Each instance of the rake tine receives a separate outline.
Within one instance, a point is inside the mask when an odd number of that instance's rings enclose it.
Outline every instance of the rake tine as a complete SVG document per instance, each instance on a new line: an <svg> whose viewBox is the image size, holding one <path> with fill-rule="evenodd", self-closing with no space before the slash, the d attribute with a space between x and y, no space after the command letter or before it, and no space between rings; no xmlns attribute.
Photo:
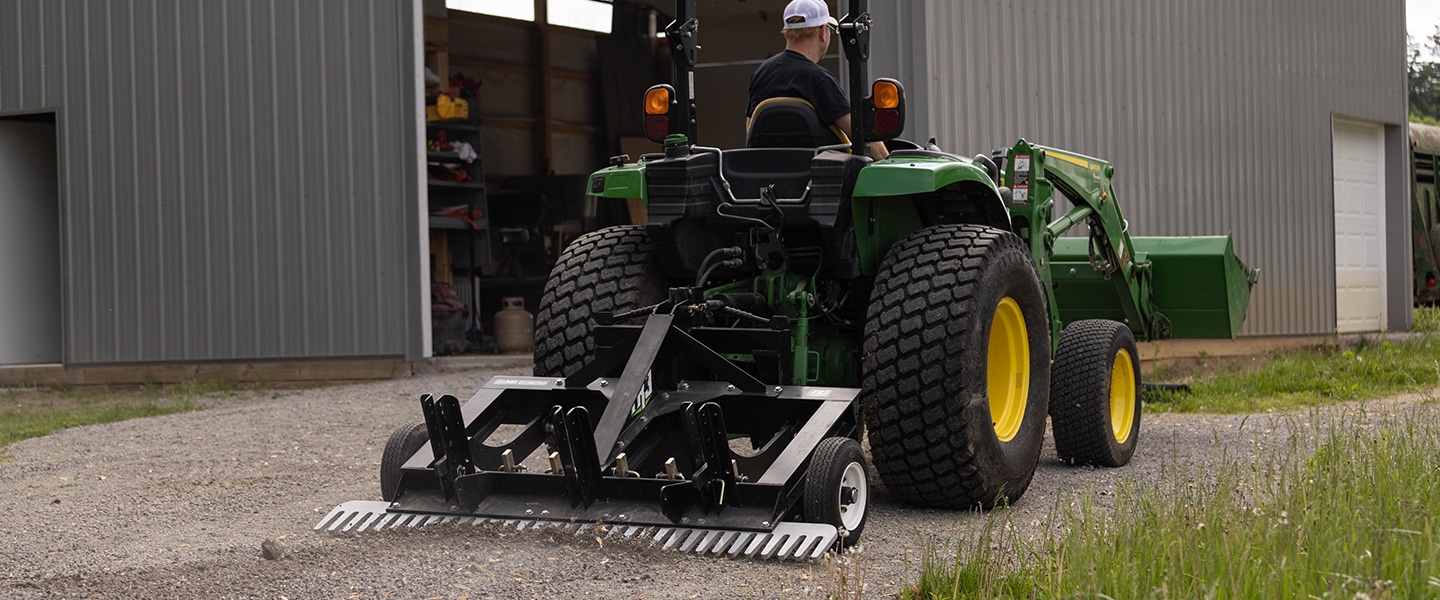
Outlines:
<svg viewBox="0 0 1440 600"><path fill-rule="evenodd" d="M363 520L358 527L357 532L362 532L364 531L377 521L384 516L384 513L369 512L366 519Z"/></svg>
<svg viewBox="0 0 1440 600"><path fill-rule="evenodd" d="M341 510L338 506L327 513L314 528L314 530L318 531L325 527L328 522Z"/></svg>
<svg viewBox="0 0 1440 600"><path fill-rule="evenodd" d="M816 546L820 544L823 540L820 536L809 535L807 536L801 536L800 542L794 550L793 554L789 555L788 558L792 558L798 560L804 558L814 550Z"/></svg>
<svg viewBox="0 0 1440 600"><path fill-rule="evenodd" d="M813 559L817 559L824 555L826 551L830 548L831 543L826 543L825 537L817 537L817 542L815 546L809 554L808 558Z"/></svg>
<svg viewBox="0 0 1440 600"><path fill-rule="evenodd" d="M737 537L737 538L731 545L727 552L729 556L733 557L746 554L745 549L748 547L749 543L761 534L751 532L745 532Z"/></svg>
<svg viewBox="0 0 1440 600"><path fill-rule="evenodd" d="M774 533L760 554L762 558L768 559L773 557L782 544L788 543L791 536L787 534Z"/></svg>
<svg viewBox="0 0 1440 600"><path fill-rule="evenodd" d="M790 535L775 556L781 559L791 556L805 538L803 535Z"/></svg>
<svg viewBox="0 0 1440 600"><path fill-rule="evenodd" d="M692 550L696 551L696 554L702 554L706 553L706 548L710 546L710 542L716 538L717 532L711 531L696 531L696 535L691 535L690 539L680 549L681 553L688 553Z"/></svg>
<svg viewBox="0 0 1440 600"><path fill-rule="evenodd" d="M395 521L397 515L393 513L384 513L375 525L373 529L377 531L381 530Z"/></svg>
<svg viewBox="0 0 1440 600"><path fill-rule="evenodd" d="M370 517L372 513L365 511L357 511L351 518L347 520L346 524L343 528L342 531L348 532L355 528Z"/></svg>
<svg viewBox="0 0 1440 600"><path fill-rule="evenodd" d="M327 530L333 532L344 526L352 517L354 513L350 511L346 511L345 513L337 518Z"/></svg>
<svg viewBox="0 0 1440 600"><path fill-rule="evenodd" d="M670 550L677 547L691 536L693 530L685 529L676 529L662 549L666 550Z"/></svg>
<svg viewBox="0 0 1440 600"><path fill-rule="evenodd" d="M722 531L713 545L709 550L712 555L720 555L739 534L738 532L730 531Z"/></svg>
<svg viewBox="0 0 1440 600"><path fill-rule="evenodd" d="M743 555L750 556L755 556L757 552L774 534L765 533L767 534L758 534L749 545Z"/></svg>

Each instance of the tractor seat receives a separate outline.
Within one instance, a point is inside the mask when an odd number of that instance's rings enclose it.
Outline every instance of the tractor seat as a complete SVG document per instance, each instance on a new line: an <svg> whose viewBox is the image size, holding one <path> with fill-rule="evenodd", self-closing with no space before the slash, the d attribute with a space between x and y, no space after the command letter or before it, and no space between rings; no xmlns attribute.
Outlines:
<svg viewBox="0 0 1440 600"><path fill-rule="evenodd" d="M747 134L746 147L751 148L813 148L849 142L848 137L832 125L820 123L818 116L812 104L802 98L790 97L778 97L763 101L756 107L747 123Z"/></svg>

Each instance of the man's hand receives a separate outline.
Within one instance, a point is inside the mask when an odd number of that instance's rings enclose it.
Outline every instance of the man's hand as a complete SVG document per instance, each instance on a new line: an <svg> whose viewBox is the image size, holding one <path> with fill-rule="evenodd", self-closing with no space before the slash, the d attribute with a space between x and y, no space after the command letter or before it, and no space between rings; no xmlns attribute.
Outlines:
<svg viewBox="0 0 1440 600"><path fill-rule="evenodd" d="M888 157L889 153L883 142L870 142L868 145L869 154L871 158L877 161ZM848 136L851 132L851 115L845 114L835 121L834 126L844 133Z"/></svg>

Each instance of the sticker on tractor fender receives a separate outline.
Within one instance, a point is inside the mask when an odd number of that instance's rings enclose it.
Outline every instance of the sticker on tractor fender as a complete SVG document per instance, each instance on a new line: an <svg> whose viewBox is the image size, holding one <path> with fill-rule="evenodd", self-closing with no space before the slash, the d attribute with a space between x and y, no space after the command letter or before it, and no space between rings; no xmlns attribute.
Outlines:
<svg viewBox="0 0 1440 600"><path fill-rule="evenodd" d="M644 409L649 403L653 395L653 371L647 371L645 378L632 406L632 416L636 415Z"/></svg>
<svg viewBox="0 0 1440 600"><path fill-rule="evenodd" d="M809 397L828 397L832 394L833 390L825 389L816 389L807 391L806 395Z"/></svg>

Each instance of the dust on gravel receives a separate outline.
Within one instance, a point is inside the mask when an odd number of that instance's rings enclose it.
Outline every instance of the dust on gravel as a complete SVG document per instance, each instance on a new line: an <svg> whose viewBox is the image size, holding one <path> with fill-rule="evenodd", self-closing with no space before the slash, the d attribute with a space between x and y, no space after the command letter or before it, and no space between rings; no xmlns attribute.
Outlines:
<svg viewBox="0 0 1440 600"><path fill-rule="evenodd" d="M494 374L527 374L528 363L504 367L433 373L408 379L299 391L275 397L241 394L203 411L76 428L10 446L0 476L0 593L10 598L559 598L820 598L832 572L826 561L784 563L692 557L552 530L518 532L489 528L428 527L420 530L341 535L312 532L312 527L331 507L350 499L378 499L377 472L383 443L394 426L419 419L418 400L421 393L452 393L466 398ZM1222 448L1235 459L1284 447L1289 432L1308 423L1309 415L1145 415L1141 450L1124 470L1076 468L1059 463L1048 441L1033 483L1010 517L1021 527L1044 528L1057 503L1068 502L1076 490L1094 490L1104 502L1123 477L1152 482L1174 464L1211 461ZM916 578L924 544L949 545L983 527L984 514L909 508L876 489L859 559L869 597L892 596ZM271 539L279 558L265 559L260 547Z"/></svg>

